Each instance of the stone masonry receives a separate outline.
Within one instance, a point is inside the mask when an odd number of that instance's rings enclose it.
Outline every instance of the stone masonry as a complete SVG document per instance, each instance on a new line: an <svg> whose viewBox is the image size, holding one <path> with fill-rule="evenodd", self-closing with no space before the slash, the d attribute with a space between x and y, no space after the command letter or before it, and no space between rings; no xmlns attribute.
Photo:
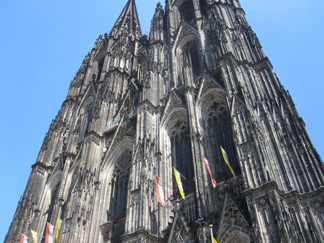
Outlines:
<svg viewBox="0 0 324 243"><path fill-rule="evenodd" d="M248 22L238 0L166 0L165 10L158 3L151 24L150 36L142 35L134 0L129 0L109 34L100 35L91 51L86 56L70 87L65 101L46 135L37 160L34 165L24 194L20 202L4 243L18 242L21 233L30 237L30 229L44 235L46 221L54 225L59 217L63 220L60 243L115 242L132 243L139 242L211 242L211 229L218 243L273 242L324 242L324 170L323 163L306 132L305 125L298 113L291 97L285 90L274 73L270 62L263 52L260 42ZM155 190L155 175L162 178L166 203L165 208L158 205ZM173 174L173 166L187 179L182 179L186 198L181 200ZM201 156L207 157L213 175L218 184L215 190ZM235 173L234 177L222 158L220 146L225 149Z"/></svg>

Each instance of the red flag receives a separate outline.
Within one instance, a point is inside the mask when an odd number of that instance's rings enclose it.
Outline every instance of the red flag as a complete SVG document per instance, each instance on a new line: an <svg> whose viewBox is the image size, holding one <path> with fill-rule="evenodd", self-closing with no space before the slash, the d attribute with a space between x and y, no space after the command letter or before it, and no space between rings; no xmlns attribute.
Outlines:
<svg viewBox="0 0 324 243"><path fill-rule="evenodd" d="M28 243L28 237L24 236L26 235L21 234L20 241L20 243Z"/></svg>
<svg viewBox="0 0 324 243"><path fill-rule="evenodd" d="M53 243L53 236L54 230L54 226L48 223L47 222L46 228L45 239L45 243Z"/></svg>
<svg viewBox="0 0 324 243"><path fill-rule="evenodd" d="M217 184L215 180L213 178L211 170L210 170L208 161L203 155L202 157L204 162L207 168L209 173L212 180L213 186L215 188Z"/></svg>
<svg viewBox="0 0 324 243"><path fill-rule="evenodd" d="M162 185L162 181L157 175L156 177L156 193L159 205L164 206L165 206L164 194L163 191Z"/></svg>

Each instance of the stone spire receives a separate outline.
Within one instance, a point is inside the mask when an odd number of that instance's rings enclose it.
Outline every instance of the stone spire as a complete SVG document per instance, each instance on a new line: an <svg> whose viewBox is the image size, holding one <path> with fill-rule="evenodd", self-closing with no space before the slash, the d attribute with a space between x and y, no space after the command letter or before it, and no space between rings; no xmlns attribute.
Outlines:
<svg viewBox="0 0 324 243"><path fill-rule="evenodd" d="M160 3L160 1L157 5L154 16L151 23L150 38L150 43L152 43L156 41L162 41L164 40L163 23L164 14L163 9Z"/></svg>
<svg viewBox="0 0 324 243"><path fill-rule="evenodd" d="M115 24L110 34L112 37L117 38L124 33L127 33L137 39L139 39L141 35L141 31L138 16L136 7L135 2L135 0L128 0L128 1L121 14Z"/></svg>
<svg viewBox="0 0 324 243"><path fill-rule="evenodd" d="M129 0L109 35L99 36L94 47L84 60L70 88L67 98L49 129L6 238L5 243L18 242L21 232L31 238L30 229L42 234L47 221L53 224L61 217L65 224L60 240L61 243L72 242L143 242L147 243L176 242L180 240L187 242L207 242L210 238L206 231L206 226L212 224L215 239L221 242L324 242L324 165L307 134L304 122L298 113L290 95L286 92L273 71L270 61L265 57L258 39L246 19L238 0L209 1L187 0L166 0L165 12L158 3L153 18L149 41L141 33L134 0ZM179 201L173 173L173 166L187 179L182 181L186 199ZM156 197L155 186L156 175L164 182L165 207L159 207ZM212 186L208 170L202 161L202 155L208 159L211 171L218 184L216 189ZM220 146L224 148L236 175L234 178L224 161Z"/></svg>

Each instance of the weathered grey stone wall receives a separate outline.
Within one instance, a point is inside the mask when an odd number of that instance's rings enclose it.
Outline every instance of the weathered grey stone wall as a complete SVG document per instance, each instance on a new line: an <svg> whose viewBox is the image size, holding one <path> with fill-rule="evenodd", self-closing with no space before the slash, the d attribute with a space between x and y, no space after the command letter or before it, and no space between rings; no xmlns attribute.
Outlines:
<svg viewBox="0 0 324 243"><path fill-rule="evenodd" d="M31 229L42 235L47 221L55 225L58 217L64 220L60 242L177 242L182 239L188 242L210 242L210 227L217 242L324 242L323 194L324 172L323 163L308 137L303 120L299 116L291 97L283 88L273 71L270 61L266 58L256 35L246 20L244 12L237 0L209 0L175 1L167 0L165 10L158 4L152 21L150 37L142 36L134 0L129 0L109 35L99 36L92 50L88 53L70 86L66 99L47 133L5 242L18 242L21 232L29 236ZM173 178L173 166L186 175L189 182L183 181L192 191L186 192L186 200L180 200ZM159 207L155 193L155 178L157 174L164 182L165 207ZM234 178L220 154L220 146L224 147L236 174ZM215 190L201 156L208 159L214 177L218 184Z"/></svg>

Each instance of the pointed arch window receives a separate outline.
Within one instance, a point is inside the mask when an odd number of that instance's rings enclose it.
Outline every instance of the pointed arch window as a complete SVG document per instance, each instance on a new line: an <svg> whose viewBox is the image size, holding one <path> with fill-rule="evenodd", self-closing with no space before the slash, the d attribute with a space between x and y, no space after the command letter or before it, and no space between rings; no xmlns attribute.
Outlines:
<svg viewBox="0 0 324 243"><path fill-rule="evenodd" d="M110 203L109 216L109 220L113 221L121 219L125 217L126 213L128 193L128 187L131 161L132 157L132 153L130 150L126 150L120 157L116 164L114 172L114 179L112 182L111 199Z"/></svg>
<svg viewBox="0 0 324 243"><path fill-rule="evenodd" d="M215 102L211 108L208 117L208 129L209 141L212 157L213 155L213 161L215 161L215 167L217 178L221 179L228 178L233 176L228 167L224 161L221 151L220 146L223 147L229 157L230 163L234 170L237 175L240 171L237 154L235 149L235 145L234 141L230 117L225 106L225 105Z"/></svg>
<svg viewBox="0 0 324 243"><path fill-rule="evenodd" d="M183 178L181 179L183 186L184 191L186 194L194 192L194 188L193 175L194 177L192 159L191 146L189 134L188 130L186 126L183 122L177 122L174 130L171 135L171 145L172 161L173 165L187 180ZM174 188L177 188L176 183L174 177L173 178Z"/></svg>

